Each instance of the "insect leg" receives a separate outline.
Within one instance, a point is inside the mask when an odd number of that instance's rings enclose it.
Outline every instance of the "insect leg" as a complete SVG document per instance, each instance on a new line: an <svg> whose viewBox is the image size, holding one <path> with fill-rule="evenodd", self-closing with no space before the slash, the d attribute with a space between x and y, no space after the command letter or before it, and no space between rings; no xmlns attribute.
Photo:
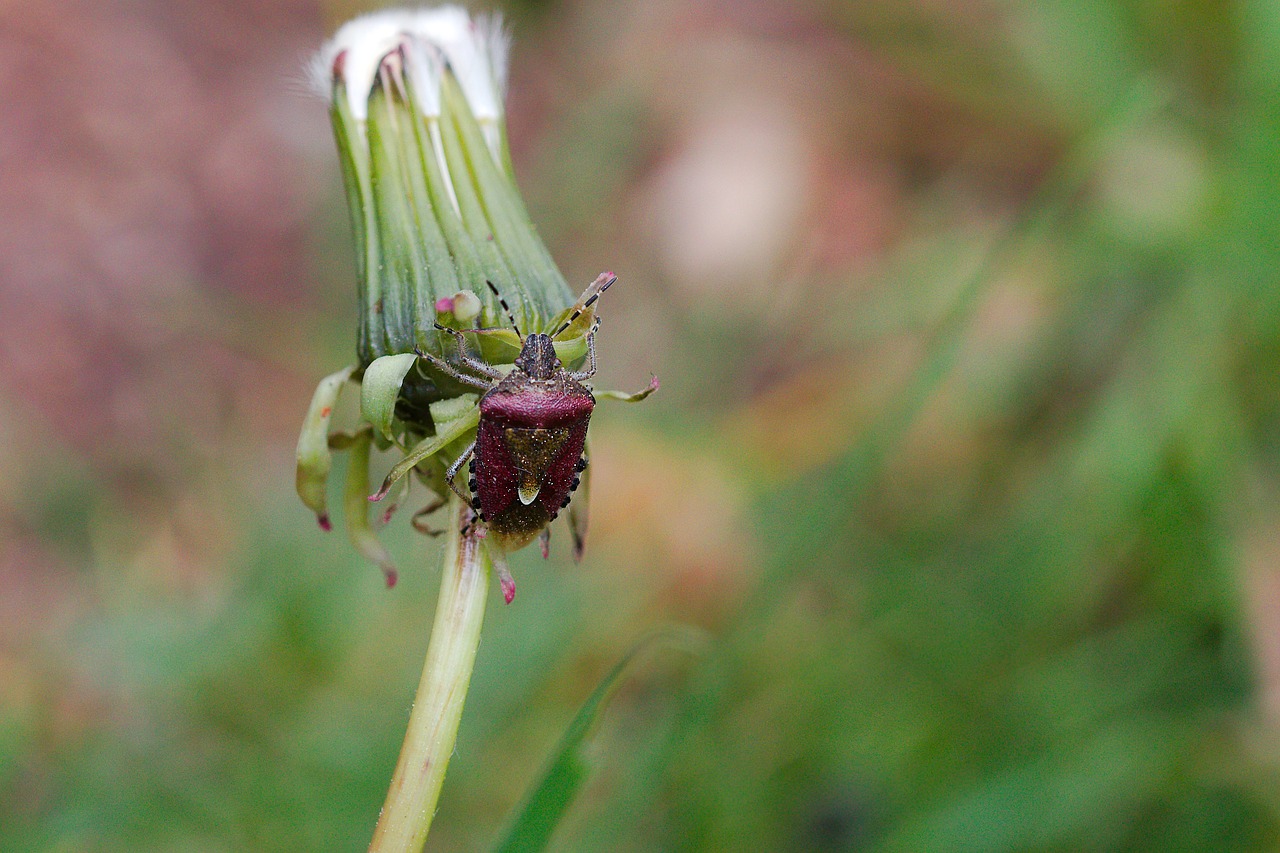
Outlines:
<svg viewBox="0 0 1280 853"><path fill-rule="evenodd" d="M434 326L437 330L446 332L456 337L460 362L467 367L477 372L495 379L500 379L504 377L503 373L490 365L471 356L468 351L464 335L458 330L435 323Z"/></svg>
<svg viewBox="0 0 1280 853"><path fill-rule="evenodd" d="M439 370L455 379L461 383L482 390L487 391L492 387L492 383L484 381L476 377L466 375L439 357L415 347L414 353L420 358L429 362Z"/></svg>
<svg viewBox="0 0 1280 853"><path fill-rule="evenodd" d="M561 509L568 507L572 499L572 495L577 489L581 483L581 475L588 466L589 462L585 454L575 463L573 476L568 493L564 498L560 506Z"/></svg>
<svg viewBox="0 0 1280 853"><path fill-rule="evenodd" d="M576 381L582 381L591 377L595 374L597 363L596 358L595 335L600 326L600 318L597 316L590 331L587 334L586 339L588 354L588 367L585 371L569 372L569 376Z"/></svg>
<svg viewBox="0 0 1280 853"><path fill-rule="evenodd" d="M572 542L572 554L575 562L579 562L583 555L588 524L590 488L589 449L584 446L584 452L575 466L575 479L579 479L579 485L581 493L568 509L568 524Z"/></svg>
<svg viewBox="0 0 1280 853"><path fill-rule="evenodd" d="M474 510L476 506L472 496L466 494L455 484L455 476L465 462L473 455L475 448L474 440L450 466L446 472L446 481L450 488L469 506Z"/></svg>

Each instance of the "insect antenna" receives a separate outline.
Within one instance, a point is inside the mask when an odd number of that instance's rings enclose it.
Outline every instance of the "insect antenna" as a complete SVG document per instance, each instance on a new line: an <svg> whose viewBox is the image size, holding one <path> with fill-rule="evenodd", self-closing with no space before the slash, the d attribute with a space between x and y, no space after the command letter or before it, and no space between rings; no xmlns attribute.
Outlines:
<svg viewBox="0 0 1280 853"><path fill-rule="evenodd" d="M574 306L568 318L551 334L552 339L559 336L585 311L592 306L605 291L617 280L617 276L610 272L600 274L587 288Z"/></svg>
<svg viewBox="0 0 1280 853"><path fill-rule="evenodd" d="M490 281L486 279L486 284L497 299L505 312L522 345L524 342L524 337L516 321L513 313L510 307L495 285Z"/></svg>

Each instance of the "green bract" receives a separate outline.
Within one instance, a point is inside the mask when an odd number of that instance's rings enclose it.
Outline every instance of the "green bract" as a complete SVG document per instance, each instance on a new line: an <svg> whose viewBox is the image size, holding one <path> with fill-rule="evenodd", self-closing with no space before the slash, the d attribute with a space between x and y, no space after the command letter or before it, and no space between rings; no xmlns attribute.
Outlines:
<svg viewBox="0 0 1280 853"><path fill-rule="evenodd" d="M507 324L484 281L498 285L524 329L542 329L574 298L531 223L511 175L504 131L485 135L450 67L432 47L408 37L382 60L367 102L367 119L353 115L343 79L336 78L332 114L356 235L360 320L357 355L363 365L385 355L412 352L415 346L442 355L440 336L431 328L439 315L438 305L463 290L475 294L482 304L481 326L498 327ZM513 335L505 347L480 346L485 357L517 354ZM435 97L423 98L420 89L435 83Z"/></svg>

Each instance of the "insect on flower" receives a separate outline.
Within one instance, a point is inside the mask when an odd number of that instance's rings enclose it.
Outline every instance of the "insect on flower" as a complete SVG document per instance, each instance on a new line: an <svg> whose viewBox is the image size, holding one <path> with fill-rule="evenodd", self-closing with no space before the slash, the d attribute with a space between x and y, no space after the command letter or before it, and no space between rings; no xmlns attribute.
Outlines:
<svg viewBox="0 0 1280 853"><path fill-rule="evenodd" d="M483 390L477 437L449 467L445 475L449 485L476 513L470 525L484 526L489 541L502 551L516 551L540 536L544 558L549 546L549 525L570 502L588 462L585 449L588 424L597 399L586 382L596 371L595 335L600 323L598 314L586 336L587 367L577 372L563 367L553 344L617 279L612 273L603 273L586 289L565 320L551 333L522 334L508 304L491 281L487 284L501 304L520 342L521 350L508 374L470 355L462 331L436 324L434 328L453 336L457 340L459 368L425 351L418 355L461 383ZM469 459L468 494L457 485L456 476ZM641 400L657 388L656 378L646 390L627 396L609 394L628 401Z"/></svg>

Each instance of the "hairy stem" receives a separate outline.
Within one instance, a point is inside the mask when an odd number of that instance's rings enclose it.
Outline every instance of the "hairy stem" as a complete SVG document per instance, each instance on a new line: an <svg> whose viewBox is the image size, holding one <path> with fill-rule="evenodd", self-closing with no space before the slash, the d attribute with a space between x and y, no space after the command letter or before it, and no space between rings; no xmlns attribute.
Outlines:
<svg viewBox="0 0 1280 853"><path fill-rule="evenodd" d="M397 766L369 850L381 853L420 852L429 830L454 744L481 631L489 582L490 562L486 549L473 536L460 536L465 508L456 497L451 500L449 536L444 553L441 589L426 660Z"/></svg>

